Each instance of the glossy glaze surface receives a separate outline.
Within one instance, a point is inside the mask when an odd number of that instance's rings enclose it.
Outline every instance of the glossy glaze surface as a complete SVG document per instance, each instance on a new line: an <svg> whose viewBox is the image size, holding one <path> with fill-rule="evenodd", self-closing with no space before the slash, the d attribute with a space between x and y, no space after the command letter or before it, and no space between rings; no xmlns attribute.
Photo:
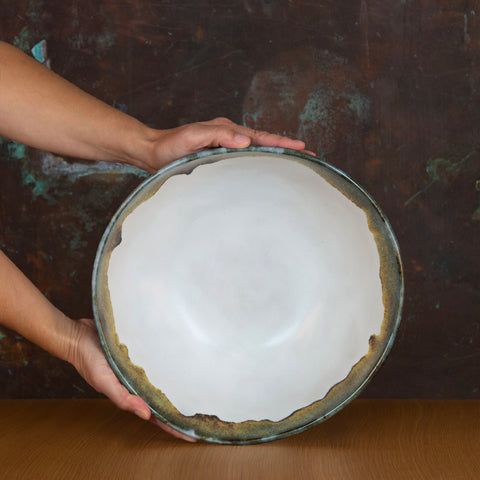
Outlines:
<svg viewBox="0 0 480 480"><path fill-rule="evenodd" d="M403 277L398 245L387 220L370 196L350 178L321 159L297 152L276 148L251 147L244 150L217 149L196 154L173 163L144 182L126 200L113 217L99 245L93 275L93 305L100 338L110 364L126 387L146 400L155 415L174 428L193 437L213 442L232 444L258 443L285 437L309 428L336 413L358 395L388 354L398 328L403 300Z"/></svg>
<svg viewBox="0 0 480 480"><path fill-rule="evenodd" d="M223 421L271 420L278 421L324 397L331 387L343 380L354 366L369 350L369 338L380 333L384 315L379 255L365 212L309 167L291 159L258 154L243 158L232 155L229 159L196 167L191 174L171 176L154 195L136 208L122 223L122 243L112 252L108 274L109 287L118 340L127 346L131 361L142 368L153 385L161 390L183 415L205 414L218 416Z"/></svg>

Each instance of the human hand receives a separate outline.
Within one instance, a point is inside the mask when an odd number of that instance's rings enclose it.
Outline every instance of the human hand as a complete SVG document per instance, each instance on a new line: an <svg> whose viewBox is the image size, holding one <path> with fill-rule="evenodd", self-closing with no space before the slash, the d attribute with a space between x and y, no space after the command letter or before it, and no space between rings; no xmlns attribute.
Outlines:
<svg viewBox="0 0 480 480"><path fill-rule="evenodd" d="M149 135L151 148L148 155L142 160L142 164L138 166L152 173L171 162L187 155L199 152L207 148L223 147L230 148L245 148L251 145L279 147L302 151L312 154L306 151L304 142L266 132L254 130L237 124L225 118L217 118L210 121L194 123L167 130L152 130Z"/></svg>
<svg viewBox="0 0 480 480"><path fill-rule="evenodd" d="M89 384L99 392L104 394L120 409L132 412L144 420L148 420L155 424L167 432L178 438L191 442L195 442L196 440L180 433L168 426L152 415L150 410L146 403L139 397L130 393L125 386L121 384L110 367L105 357L99 341L94 321L90 319L82 319L77 322L78 326L78 336L75 343L76 346L72 362L79 373Z"/></svg>
<svg viewBox="0 0 480 480"><path fill-rule="evenodd" d="M252 145L280 147L304 151L305 146L303 142L238 125L225 118L219 118L209 121L195 123L167 130L153 129L134 118L84 92L27 55L17 48L0 41L0 68L2 72L0 87L2 94L0 98L0 134L29 146L54 153L78 158L131 164L152 173L173 161L204 149L217 147L242 148ZM32 79L36 80L32 89Z"/></svg>

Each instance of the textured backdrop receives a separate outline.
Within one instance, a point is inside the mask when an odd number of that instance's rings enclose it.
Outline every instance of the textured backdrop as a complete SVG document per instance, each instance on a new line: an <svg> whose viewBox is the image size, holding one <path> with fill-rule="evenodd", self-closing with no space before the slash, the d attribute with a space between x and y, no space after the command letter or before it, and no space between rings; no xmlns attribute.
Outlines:
<svg viewBox="0 0 480 480"><path fill-rule="evenodd" d="M0 0L0 39L11 42L85 90L158 129L224 115L247 125L300 137L314 150L358 181L380 204L397 234L404 262L406 291L403 319L392 354L363 394L372 397L480 398L480 70L480 1L461 0L297 0L190 1L100 0L94 2L66 1ZM91 316L90 280L95 250L108 220L128 193L147 176L141 170L56 156L0 138L0 247L62 311L73 317ZM0 327L0 398L96 396L70 366L54 358L7 329Z"/></svg>

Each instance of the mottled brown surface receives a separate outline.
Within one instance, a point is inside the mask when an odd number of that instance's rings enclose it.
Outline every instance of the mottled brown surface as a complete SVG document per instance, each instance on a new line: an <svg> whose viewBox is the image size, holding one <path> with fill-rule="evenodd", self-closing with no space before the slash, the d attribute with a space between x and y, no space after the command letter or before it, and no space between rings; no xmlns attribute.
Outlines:
<svg viewBox="0 0 480 480"><path fill-rule="evenodd" d="M480 123L480 6L477 1L442 0L376 1L359 0L299 2L249 0L234 2L133 1L121 4L108 0L93 3L13 1L0 0L0 37L28 51L40 40L46 39L52 69L108 103L127 111L153 126L166 127L222 115L256 127L297 135L364 186L386 213L399 240L405 269L406 293L403 321L392 354L364 393L371 397L480 398L480 159L478 127ZM139 172L124 170L113 171L77 160L51 158L45 153L4 141L0 145L0 246L59 307L72 317L91 316L90 279L95 251L108 220L126 195L144 178ZM4 328L0 330L0 397L79 397L95 395L73 370Z"/></svg>

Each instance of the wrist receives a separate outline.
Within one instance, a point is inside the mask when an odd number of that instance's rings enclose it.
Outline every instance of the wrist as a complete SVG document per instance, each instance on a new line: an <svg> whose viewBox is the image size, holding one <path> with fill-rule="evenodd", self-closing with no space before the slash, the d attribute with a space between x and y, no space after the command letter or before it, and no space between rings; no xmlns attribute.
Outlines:
<svg viewBox="0 0 480 480"><path fill-rule="evenodd" d="M81 336L81 325L77 322L71 319L58 310L53 327L53 334L50 335L50 345L45 345L44 348L52 354L57 357L72 364L74 364L78 355L78 346Z"/></svg>
<svg viewBox="0 0 480 480"><path fill-rule="evenodd" d="M123 137L123 144L122 153L120 161L134 166L152 173L156 171L154 157L155 144L162 132L151 128L132 118L135 125L130 126Z"/></svg>

